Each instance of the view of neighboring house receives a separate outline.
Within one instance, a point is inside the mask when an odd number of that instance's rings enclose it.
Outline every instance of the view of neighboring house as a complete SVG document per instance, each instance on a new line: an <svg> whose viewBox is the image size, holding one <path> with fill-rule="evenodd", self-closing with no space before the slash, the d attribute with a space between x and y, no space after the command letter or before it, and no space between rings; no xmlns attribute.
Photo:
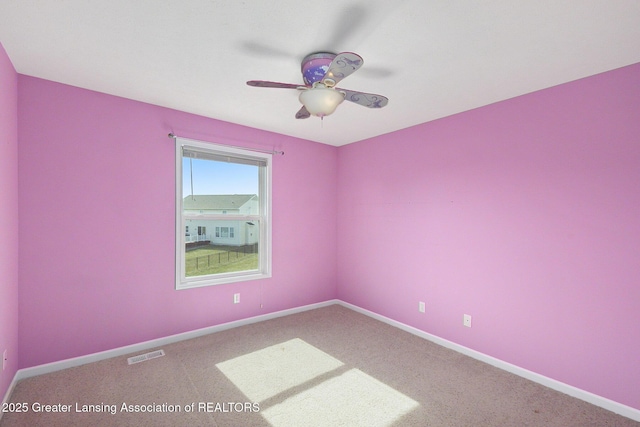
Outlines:
<svg viewBox="0 0 640 427"><path fill-rule="evenodd" d="M202 242L209 242L214 245L228 245L235 246L250 245L258 243L259 233L258 224L243 219L235 220L187 219L185 225L185 243ZM184 198L183 203L183 208L185 215L258 215L258 196L254 194L232 195L191 195Z"/></svg>

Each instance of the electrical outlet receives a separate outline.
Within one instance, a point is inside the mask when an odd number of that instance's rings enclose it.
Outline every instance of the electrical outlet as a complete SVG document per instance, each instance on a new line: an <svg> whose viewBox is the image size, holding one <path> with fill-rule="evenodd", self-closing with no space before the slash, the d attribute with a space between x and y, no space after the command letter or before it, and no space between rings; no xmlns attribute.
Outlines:
<svg viewBox="0 0 640 427"><path fill-rule="evenodd" d="M424 313L425 313L425 302L420 301L419 304L419 312Z"/></svg>
<svg viewBox="0 0 640 427"><path fill-rule="evenodd" d="M464 313L463 320L463 325L470 328L471 326L471 315L465 314Z"/></svg>
<svg viewBox="0 0 640 427"><path fill-rule="evenodd" d="M234 298L233 300L234 304L238 304L240 301L240 295L241 294L237 293L235 295L234 293Z"/></svg>
<svg viewBox="0 0 640 427"><path fill-rule="evenodd" d="M7 354L7 350L5 349L2 356L2 368L3 372L5 370L8 359Z"/></svg>

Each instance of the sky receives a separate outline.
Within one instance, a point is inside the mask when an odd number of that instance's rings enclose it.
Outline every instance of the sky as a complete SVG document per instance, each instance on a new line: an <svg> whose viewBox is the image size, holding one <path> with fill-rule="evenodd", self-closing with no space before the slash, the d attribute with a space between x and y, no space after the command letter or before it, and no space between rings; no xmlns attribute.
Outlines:
<svg viewBox="0 0 640 427"><path fill-rule="evenodd" d="M193 178L193 195L220 194L258 194L258 167L256 166L214 161L210 160L192 159L190 168L190 158L183 158L182 168L183 184L183 196L187 196L191 194L191 170Z"/></svg>

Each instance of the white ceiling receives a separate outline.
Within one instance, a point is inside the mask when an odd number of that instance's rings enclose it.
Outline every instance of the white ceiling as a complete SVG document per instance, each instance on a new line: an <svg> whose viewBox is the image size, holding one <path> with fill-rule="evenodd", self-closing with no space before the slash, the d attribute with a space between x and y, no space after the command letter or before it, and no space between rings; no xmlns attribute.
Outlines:
<svg viewBox="0 0 640 427"><path fill-rule="evenodd" d="M354 142L601 72L640 62L640 0L328 0L318 1L294 0L1 0L0 5L0 40L19 73L29 75L336 146ZM383 94L390 99L388 106L375 111L346 101L321 123L320 119L295 120L294 116L300 106L296 90L248 87L244 82L254 79L301 84L300 62L304 56L317 51L353 51L365 58L363 67L338 85L346 89Z"/></svg>

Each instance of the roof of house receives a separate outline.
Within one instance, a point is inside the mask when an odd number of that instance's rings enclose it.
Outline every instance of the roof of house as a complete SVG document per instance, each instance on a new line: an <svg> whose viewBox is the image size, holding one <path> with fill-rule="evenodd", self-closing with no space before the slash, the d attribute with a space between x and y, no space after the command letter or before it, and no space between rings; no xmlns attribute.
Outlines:
<svg viewBox="0 0 640 427"><path fill-rule="evenodd" d="M190 210L229 210L238 209L253 198L257 199L257 195L253 194L235 194L231 195L202 195L186 196L183 201L183 208Z"/></svg>

